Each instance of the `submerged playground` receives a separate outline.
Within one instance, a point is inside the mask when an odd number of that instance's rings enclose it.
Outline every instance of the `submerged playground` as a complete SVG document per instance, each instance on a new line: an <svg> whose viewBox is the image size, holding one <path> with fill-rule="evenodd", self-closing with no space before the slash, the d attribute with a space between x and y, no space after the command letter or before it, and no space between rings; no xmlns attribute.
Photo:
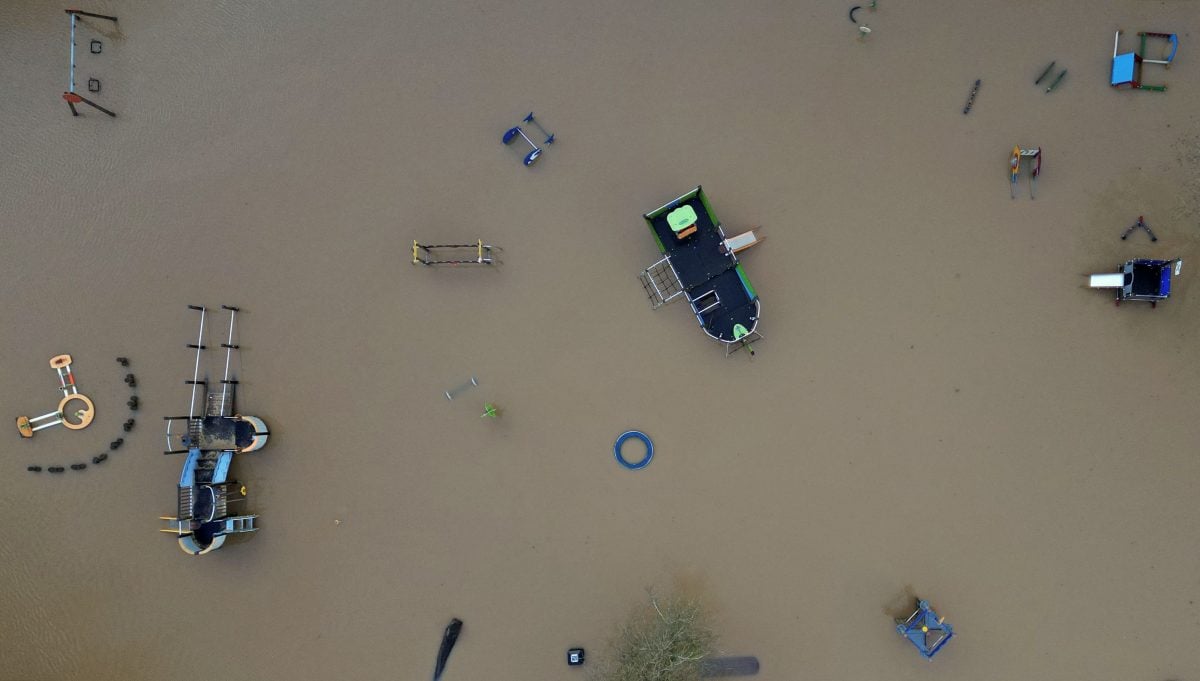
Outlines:
<svg viewBox="0 0 1200 681"><path fill-rule="evenodd" d="M19 517L5 542L7 666L14 678L205 678L230 672L253 677L620 678L615 669L669 670L664 678L1055 677L1186 679L1200 667L1195 551L1199 367L1194 264L1200 253L1200 133L1191 10L1123 1L1106 8L962 4L503 6L296 5L145 8L115 0L63 10L18 2L0 14L14 96L0 105L14 132L6 170L12 247L0 262L11 276L0 340L12 353L0 372L0 408L13 417L0 496ZM1129 626L1130 611L1154 618L1153 635Z"/></svg>

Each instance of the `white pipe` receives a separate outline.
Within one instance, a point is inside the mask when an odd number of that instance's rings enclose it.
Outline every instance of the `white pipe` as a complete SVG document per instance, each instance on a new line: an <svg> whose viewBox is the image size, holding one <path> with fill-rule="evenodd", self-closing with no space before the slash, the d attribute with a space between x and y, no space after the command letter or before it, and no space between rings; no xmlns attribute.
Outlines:
<svg viewBox="0 0 1200 681"><path fill-rule="evenodd" d="M221 406L222 416L225 409L226 392L228 387L228 379L232 346L232 336L234 328L234 322L236 314L236 310L231 310L231 315L227 346L227 352L225 365L224 378L222 384L222 397Z"/></svg>
<svg viewBox="0 0 1200 681"><path fill-rule="evenodd" d="M194 407L196 389L198 378L198 370L203 343L204 333L204 327L206 312L206 308L201 308L201 315L200 330L197 343L196 354L192 386L191 399L189 406L189 419L195 419ZM188 446L192 446L191 442Z"/></svg>
<svg viewBox="0 0 1200 681"><path fill-rule="evenodd" d="M75 43L76 21L76 15L72 13L70 16L70 53L69 76L68 92L73 93L75 89L74 82L75 56Z"/></svg>

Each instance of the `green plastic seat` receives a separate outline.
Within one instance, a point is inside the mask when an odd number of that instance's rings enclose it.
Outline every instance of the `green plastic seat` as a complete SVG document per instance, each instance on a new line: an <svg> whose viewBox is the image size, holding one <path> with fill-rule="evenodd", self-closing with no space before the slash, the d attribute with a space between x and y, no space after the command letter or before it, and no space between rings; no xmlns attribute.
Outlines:
<svg viewBox="0 0 1200 681"><path fill-rule="evenodd" d="M671 211L667 216L667 221L672 231L677 233L697 223L697 215L693 207L686 205Z"/></svg>

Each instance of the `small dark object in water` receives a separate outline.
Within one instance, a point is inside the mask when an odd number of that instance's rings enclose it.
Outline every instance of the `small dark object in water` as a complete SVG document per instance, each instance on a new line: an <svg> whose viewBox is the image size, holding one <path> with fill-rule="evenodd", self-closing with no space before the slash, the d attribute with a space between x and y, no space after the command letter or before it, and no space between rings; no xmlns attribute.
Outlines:
<svg viewBox="0 0 1200 681"><path fill-rule="evenodd" d="M135 420L130 417L123 425L123 430L126 432L130 432L135 424Z"/></svg>
<svg viewBox="0 0 1200 681"><path fill-rule="evenodd" d="M89 78L87 82L87 88L89 92L98 93L101 89L101 84L99 80L95 78Z"/></svg>
<svg viewBox="0 0 1200 681"><path fill-rule="evenodd" d="M129 365L129 361L128 358L124 357L117 357L116 360L120 365L124 367Z"/></svg>
<svg viewBox="0 0 1200 681"><path fill-rule="evenodd" d="M107 460L109 454L105 453L100 454L95 456L92 459L93 464L99 464Z"/></svg>
<svg viewBox="0 0 1200 681"><path fill-rule="evenodd" d="M90 42L90 52L94 54L100 54L102 51L102 41L93 38Z"/></svg>
<svg viewBox="0 0 1200 681"><path fill-rule="evenodd" d="M856 11L863 7L857 5L850 8L849 13L849 18L851 22L857 25L857 22L854 15Z"/></svg>
<svg viewBox="0 0 1200 681"><path fill-rule="evenodd" d="M86 469L87 465L86 463L77 463L70 466L72 470L80 471Z"/></svg>
<svg viewBox="0 0 1200 681"><path fill-rule="evenodd" d="M1121 239L1126 240L1129 235L1135 230L1139 228L1144 229L1149 235L1152 242L1156 242L1158 239L1151 229L1144 221L1144 216L1139 216L1138 221L1131 226L1122 234Z"/></svg>
<svg viewBox="0 0 1200 681"><path fill-rule="evenodd" d="M124 382L126 383L131 387L136 387L136 379L134 374L130 373L125 375Z"/></svg>
<svg viewBox="0 0 1200 681"><path fill-rule="evenodd" d="M1035 81L1035 85L1039 85L1042 80L1051 72L1056 63L1055 61L1052 61Z"/></svg>
<svg viewBox="0 0 1200 681"><path fill-rule="evenodd" d="M138 397L135 395L128 400L127 405L132 411L137 411L139 406L139 402Z"/></svg>
<svg viewBox="0 0 1200 681"><path fill-rule="evenodd" d="M31 472L41 472L42 470L42 466L32 465L27 467L27 470Z"/></svg>
<svg viewBox="0 0 1200 681"><path fill-rule="evenodd" d="M123 443L123 438L118 438L118 439L110 443L110 450L115 450L119 448Z"/></svg>
<svg viewBox="0 0 1200 681"><path fill-rule="evenodd" d="M583 664L585 660L585 650L582 648L573 648L568 650L567 655L567 662L569 666L579 666Z"/></svg>
<svg viewBox="0 0 1200 681"><path fill-rule="evenodd" d="M700 676L705 677L744 676L757 674L759 670L759 662L757 658L752 656L739 656L733 657L710 658L702 660L700 664Z"/></svg>
<svg viewBox="0 0 1200 681"><path fill-rule="evenodd" d="M975 82L963 111L964 116L969 113L981 84L981 80L977 79Z"/></svg>
<svg viewBox="0 0 1200 681"><path fill-rule="evenodd" d="M442 642L439 651L433 676L433 681L438 681L443 673L446 662L460 634L463 624L461 620L454 617L445 629Z"/></svg>
<svg viewBox="0 0 1200 681"><path fill-rule="evenodd" d="M50 473L63 473L65 470L65 468L60 466L52 466L47 469Z"/></svg>

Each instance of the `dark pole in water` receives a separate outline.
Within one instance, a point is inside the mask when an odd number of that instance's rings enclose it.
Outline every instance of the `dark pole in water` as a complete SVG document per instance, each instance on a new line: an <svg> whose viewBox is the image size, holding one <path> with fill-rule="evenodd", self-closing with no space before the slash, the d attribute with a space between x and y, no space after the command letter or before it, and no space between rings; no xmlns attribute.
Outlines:
<svg viewBox="0 0 1200 681"><path fill-rule="evenodd" d="M964 115L968 114L970 111L981 84L981 80L977 79L974 84L966 104L963 110Z"/></svg>
<svg viewBox="0 0 1200 681"><path fill-rule="evenodd" d="M118 17L93 13L92 13L75 9L66 9L65 12L69 14L104 19L112 21L114 23L118 21Z"/></svg>
<svg viewBox="0 0 1200 681"><path fill-rule="evenodd" d="M95 103L88 99L76 94L82 102L87 104L112 117L116 117L115 113Z"/></svg>
<svg viewBox="0 0 1200 681"><path fill-rule="evenodd" d="M1067 69L1064 69L1053 82L1046 90L1046 94L1047 93L1051 92L1063 79L1067 73Z"/></svg>
<svg viewBox="0 0 1200 681"><path fill-rule="evenodd" d="M1035 85L1039 85L1042 80L1051 72L1056 63L1055 61L1052 61L1035 81Z"/></svg>

